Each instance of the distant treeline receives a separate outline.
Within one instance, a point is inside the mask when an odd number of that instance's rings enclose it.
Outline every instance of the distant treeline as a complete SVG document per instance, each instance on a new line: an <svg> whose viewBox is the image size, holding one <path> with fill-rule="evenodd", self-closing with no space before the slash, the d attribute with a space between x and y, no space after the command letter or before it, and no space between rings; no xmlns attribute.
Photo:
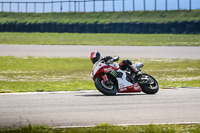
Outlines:
<svg viewBox="0 0 200 133"><path fill-rule="evenodd" d="M177 22L157 23L115 23L99 24L95 23L91 24L81 23L68 24L56 23L0 23L0 32L55 32L62 33L66 32L71 33L137 33L137 34L141 33L141 34L145 33L149 34L154 33L158 33L187 34L199 34L200 32L200 21L196 22L195 21L192 21L188 22Z"/></svg>

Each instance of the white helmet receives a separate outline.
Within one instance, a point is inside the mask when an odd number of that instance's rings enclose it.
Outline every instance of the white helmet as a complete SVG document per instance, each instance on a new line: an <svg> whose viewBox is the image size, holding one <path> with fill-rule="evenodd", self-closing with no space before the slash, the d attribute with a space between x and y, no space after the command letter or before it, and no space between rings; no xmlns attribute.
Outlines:
<svg viewBox="0 0 200 133"><path fill-rule="evenodd" d="M94 64L101 59L101 55L99 51L95 51L91 53L90 58L93 64Z"/></svg>

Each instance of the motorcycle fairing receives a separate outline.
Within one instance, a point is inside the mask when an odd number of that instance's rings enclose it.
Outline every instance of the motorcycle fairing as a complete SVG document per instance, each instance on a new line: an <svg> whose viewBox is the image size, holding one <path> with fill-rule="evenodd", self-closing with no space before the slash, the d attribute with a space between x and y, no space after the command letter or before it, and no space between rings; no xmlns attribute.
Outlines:
<svg viewBox="0 0 200 133"><path fill-rule="evenodd" d="M119 89L130 86L133 84L129 82L126 80L126 78L127 76L125 72L119 69L119 70L116 71L122 73L122 77L121 78L119 77L115 78L118 80L118 85Z"/></svg>
<svg viewBox="0 0 200 133"><path fill-rule="evenodd" d="M122 78L117 77L116 79L118 80L118 92L140 92L142 90L139 84L137 83L133 84L126 80L127 75L126 72L123 71L119 69L119 70L116 71L122 73L123 73Z"/></svg>
<svg viewBox="0 0 200 133"><path fill-rule="evenodd" d="M136 83L130 86L118 89L119 94L120 93L133 92L141 92L142 90L142 89L138 83Z"/></svg>
<svg viewBox="0 0 200 133"><path fill-rule="evenodd" d="M113 70L118 70L119 68L112 66L108 66L104 63L100 62L99 62L95 63L95 64L92 71L91 77L94 81L97 77L100 77L106 73L107 73Z"/></svg>
<svg viewBox="0 0 200 133"><path fill-rule="evenodd" d="M133 84L126 79L127 75L126 72L125 72L120 69L116 67L111 66L107 66L107 65L101 62L99 62L95 64L93 68L92 75L93 80L94 80L98 77L102 77L104 81L105 82L106 82L106 78L105 73L109 73L110 71L112 74L112 71L116 71L117 75L115 76L118 82L118 92L140 92L142 90L139 84L138 83L134 84ZM113 74L115 74L114 72ZM120 77L119 75L120 73Z"/></svg>

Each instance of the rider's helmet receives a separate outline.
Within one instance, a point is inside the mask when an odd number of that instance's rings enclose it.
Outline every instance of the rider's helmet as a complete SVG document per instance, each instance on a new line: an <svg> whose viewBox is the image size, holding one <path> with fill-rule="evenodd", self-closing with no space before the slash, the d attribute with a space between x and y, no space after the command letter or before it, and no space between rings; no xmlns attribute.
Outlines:
<svg viewBox="0 0 200 133"><path fill-rule="evenodd" d="M101 59L101 55L99 51L95 51L91 53L90 58L93 64L94 64Z"/></svg>

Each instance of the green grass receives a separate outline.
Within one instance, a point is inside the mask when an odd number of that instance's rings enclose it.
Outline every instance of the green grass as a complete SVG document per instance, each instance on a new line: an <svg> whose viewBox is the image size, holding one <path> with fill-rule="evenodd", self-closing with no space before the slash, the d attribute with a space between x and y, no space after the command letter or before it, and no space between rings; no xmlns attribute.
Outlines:
<svg viewBox="0 0 200 133"><path fill-rule="evenodd" d="M130 46L200 46L200 35L178 34L89 34L67 33L10 33L6 32L4 33L0 32L0 44L33 44L38 45L36 44L49 45L120 45L125 46L123 45Z"/></svg>
<svg viewBox="0 0 200 133"><path fill-rule="evenodd" d="M89 76L92 69L92 65L89 59L67 58L36 58L30 57L26 58L4 57L0 57L0 88L0 92L15 92L38 91L50 91L77 90L81 90L86 89L84 90L92 89L92 80L89 79Z"/></svg>
<svg viewBox="0 0 200 133"><path fill-rule="evenodd" d="M21 22L30 23L40 23L47 22L68 23L104 23L125 22L154 22L161 23L165 22L184 21L200 21L200 10L191 10L193 11L185 10L182 10L178 11L145 11L125 12L97 12L77 13L11 13L1 12L0 15L0 23L6 23L10 22L23 23Z"/></svg>
<svg viewBox="0 0 200 133"><path fill-rule="evenodd" d="M66 91L87 90L91 90L96 89L93 82L89 77L93 66L89 58L46 58L38 57L40 58L30 57L22 57L24 58L16 57L12 57L6 56L4 57L0 57L0 92L25 92L48 91ZM147 73L151 75L157 79L161 88L170 87L200 87L200 59L194 60L166 59L158 59L154 60L150 59L132 59L133 63L137 61L142 61L145 65L142 72Z"/></svg>
<svg viewBox="0 0 200 133"><path fill-rule="evenodd" d="M90 127L74 128L55 128L43 126L33 126L29 125L29 126L16 129L8 129L0 130L0 133L42 133L199 133L200 131L200 124L186 125L177 125L173 124L163 125L146 125L128 126L116 126L108 124L103 124L105 123L101 124L100 124L94 127Z"/></svg>

